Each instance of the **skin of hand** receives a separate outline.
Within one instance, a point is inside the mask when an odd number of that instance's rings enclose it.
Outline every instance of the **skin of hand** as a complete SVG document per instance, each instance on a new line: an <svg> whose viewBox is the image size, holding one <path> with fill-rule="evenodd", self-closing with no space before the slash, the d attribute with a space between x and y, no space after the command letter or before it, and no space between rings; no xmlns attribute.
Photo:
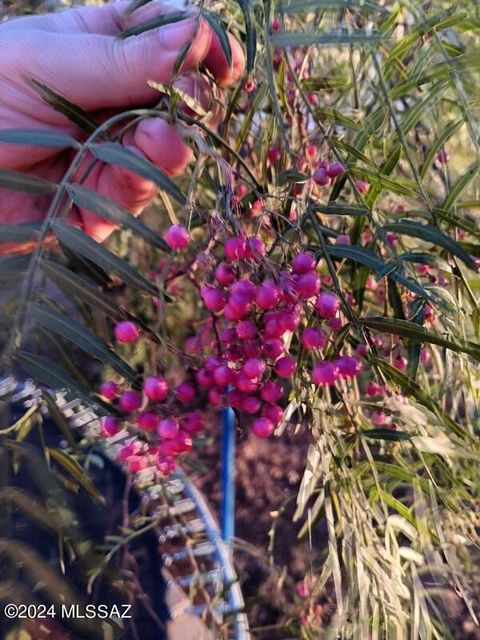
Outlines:
<svg viewBox="0 0 480 640"><path fill-rule="evenodd" d="M176 9L153 1L127 16L125 12L131 0L122 0L103 5L68 10L61 13L13 19L0 26L0 129L28 129L61 130L81 140L86 135L60 113L47 104L27 81L35 79L90 113L100 122L118 112L158 103L160 93L147 85L148 80L165 83L171 82L175 63L186 43L191 43L175 84L191 95L207 110L216 111L209 83L197 70L201 65L210 71L219 86L231 85L244 74L244 56L240 44L230 35L233 63L229 68L217 37L204 19L191 12L184 20L123 39L115 38L121 31ZM193 155L175 127L158 118L146 118L123 136L122 142L127 148L149 160L170 176L182 174ZM157 189L153 183L119 166L98 162L83 184L138 215L155 197ZM19 171L57 182L61 180L72 159L72 151L0 143L0 168ZM48 208L49 198L0 188L0 223L8 224L43 220ZM104 240L116 227L88 210L73 208L68 219L98 241ZM92 161L88 154L85 162Z"/></svg>

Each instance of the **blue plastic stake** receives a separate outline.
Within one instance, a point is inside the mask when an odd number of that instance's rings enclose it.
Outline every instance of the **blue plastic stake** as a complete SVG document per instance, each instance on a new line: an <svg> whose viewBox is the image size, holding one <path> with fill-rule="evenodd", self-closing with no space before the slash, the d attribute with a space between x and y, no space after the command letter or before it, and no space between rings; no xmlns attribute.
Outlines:
<svg viewBox="0 0 480 640"><path fill-rule="evenodd" d="M222 487L221 510L221 532L223 540L228 543L234 538L235 516L235 415L232 408L228 407L222 410L222 454L221 481Z"/></svg>

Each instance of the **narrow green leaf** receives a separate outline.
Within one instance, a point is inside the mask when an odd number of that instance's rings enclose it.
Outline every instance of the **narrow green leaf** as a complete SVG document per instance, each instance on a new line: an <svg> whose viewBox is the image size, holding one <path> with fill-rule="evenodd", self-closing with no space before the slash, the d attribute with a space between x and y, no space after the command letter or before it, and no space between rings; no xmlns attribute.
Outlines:
<svg viewBox="0 0 480 640"><path fill-rule="evenodd" d="M464 262L467 266L473 269L477 269L475 262L465 250L461 246L461 245L437 228L429 225L425 225L411 220L403 220L397 223L388 223L381 228L386 231L403 234L423 240L432 243L441 247Z"/></svg>
<svg viewBox="0 0 480 640"><path fill-rule="evenodd" d="M124 39L133 36L139 35L147 31L184 20L189 15L184 11L178 11L160 15L124 30L117 37L120 39Z"/></svg>
<svg viewBox="0 0 480 640"><path fill-rule="evenodd" d="M177 86L170 84L161 83L149 80L147 83L150 87L158 91L171 97L180 102L183 102L189 109L202 118L206 117L208 114L197 100L181 89Z"/></svg>
<svg viewBox="0 0 480 640"><path fill-rule="evenodd" d="M66 389L92 404L92 400L96 403L101 404L90 389L71 377L68 372L46 357L37 355L23 350L17 350L15 357L19 365L39 383L44 384L55 390L61 390Z"/></svg>
<svg viewBox="0 0 480 640"><path fill-rule="evenodd" d="M360 431L361 435L373 439L379 439L387 441L398 442L407 440L411 438L413 434L406 432L384 428L376 428L364 431Z"/></svg>
<svg viewBox="0 0 480 640"><path fill-rule="evenodd" d="M84 131L91 134L100 126L91 115L80 107L55 92L46 85L34 79L30 79L30 83L35 90L40 94L45 101L57 111L65 116L74 124L79 127Z"/></svg>
<svg viewBox="0 0 480 640"><path fill-rule="evenodd" d="M0 187L33 194L44 195L50 195L56 192L57 186L56 184L48 180L34 176L24 174L16 171L4 169L0 169Z"/></svg>
<svg viewBox="0 0 480 640"><path fill-rule="evenodd" d="M131 15L134 11L152 1L150 0L133 0L130 4L125 12L126 15Z"/></svg>
<svg viewBox="0 0 480 640"><path fill-rule="evenodd" d="M348 259L363 265L376 273L381 277L387 277L394 281L399 283L426 300L434 303L438 302L435 296L412 280L402 275L398 269L398 265L384 262L377 254L362 247L354 245L337 245L328 247L328 253L333 257Z"/></svg>
<svg viewBox="0 0 480 640"><path fill-rule="evenodd" d="M426 176L438 154L448 141L459 129L463 124L463 119L453 122L451 122L443 129L441 133L435 136L434 142L427 156L420 172L420 175L423 179Z"/></svg>
<svg viewBox="0 0 480 640"><path fill-rule="evenodd" d="M400 159L402 151L402 145L398 144L392 149L386 152L386 159L382 167L380 172L382 176L390 176L395 169ZM365 202L369 208L372 208L382 191L383 186L380 182L377 184L371 186L365 198Z"/></svg>
<svg viewBox="0 0 480 640"><path fill-rule="evenodd" d="M19 145L34 146L63 149L70 148L75 148L80 149L82 145L66 133L51 130L33 129L2 129L0 132L0 143L14 144Z"/></svg>
<svg viewBox="0 0 480 640"><path fill-rule="evenodd" d="M416 380L417 372L420 360L421 346L422 346L420 342L415 340L409 340L407 346L408 364L407 373L408 377L414 381ZM420 326L424 326L425 316L425 305L422 300L413 301L412 308L412 313L411 320Z"/></svg>
<svg viewBox="0 0 480 640"><path fill-rule="evenodd" d="M407 185L406 181L400 182L385 175L380 172L364 167L351 167L350 171L355 177L366 181L375 187L379 187L388 191L402 195L407 195L413 197L417 196L415 189Z"/></svg>
<svg viewBox="0 0 480 640"><path fill-rule="evenodd" d="M290 14L305 11L315 11L319 9L334 9L338 10L349 9L360 9L366 12L389 13L387 9L376 2L371 0L291 0L286 2L282 2L278 7L279 11L286 14Z"/></svg>
<svg viewBox="0 0 480 640"><path fill-rule="evenodd" d="M359 131L363 128L361 123L354 120L354 119L347 116L343 113L340 110L328 107L323 107L315 109L315 116L320 120L325 120L330 122L334 122L351 129Z"/></svg>
<svg viewBox="0 0 480 640"><path fill-rule="evenodd" d="M150 162L132 152L119 144L111 142L90 145L89 149L94 157L104 162L119 165L145 178L154 182L181 204L185 204L186 198L171 179L162 171Z"/></svg>
<svg viewBox="0 0 480 640"><path fill-rule="evenodd" d="M430 394L425 392L412 380L396 368L383 360L379 359L374 359L373 363L380 369L389 383L394 385L404 393L415 398L421 404L430 410L454 433L463 439L468 439L474 441L474 438L464 429L453 420L448 414L444 413L437 403L433 400Z"/></svg>
<svg viewBox="0 0 480 640"><path fill-rule="evenodd" d="M93 497L101 504L105 504L105 498L95 486L92 481L75 459L67 453L60 449L47 447L47 451L51 458L66 470L74 479L80 485Z"/></svg>
<svg viewBox="0 0 480 640"><path fill-rule="evenodd" d="M257 41L257 37L254 18L250 0L237 0L243 14L246 31L246 51L247 57L246 66L247 72L251 72L254 67L256 55Z"/></svg>
<svg viewBox="0 0 480 640"><path fill-rule="evenodd" d="M145 225L140 219L133 216L130 212L111 200L101 195L78 184L67 185L67 192L74 203L79 207L87 209L116 224L118 224L130 229L156 247L170 253L170 249L164 240L154 231Z"/></svg>
<svg viewBox="0 0 480 640"><path fill-rule="evenodd" d="M476 176L480 168L480 160L476 159L470 166L457 180L453 185L441 208L449 211L455 204L458 197Z"/></svg>
<svg viewBox="0 0 480 640"><path fill-rule="evenodd" d="M273 35L271 40L274 45L281 48L306 46L311 45L353 45L357 44L362 45L375 45L386 39L383 35L377 32L360 29L350 30L345 29L337 31L327 32L312 31L306 32L283 32Z"/></svg>
<svg viewBox="0 0 480 640"><path fill-rule="evenodd" d="M231 46L226 28L223 23L216 14L214 14L209 11L203 10L202 13L203 16L219 39L220 45L227 61L229 68L232 67L233 60Z"/></svg>
<svg viewBox="0 0 480 640"><path fill-rule="evenodd" d="M37 239L39 235L40 225L36 223L22 223L18 224L0 224L0 242L23 242Z"/></svg>
<svg viewBox="0 0 480 640"><path fill-rule="evenodd" d="M30 303L29 308L29 312L35 321L45 329L59 335L74 344L87 353L95 357L104 363L108 364L127 380L132 381L136 380L136 372L105 343L91 331L86 327L82 325L72 318L64 315L51 308L35 303Z"/></svg>
<svg viewBox="0 0 480 640"><path fill-rule="evenodd" d="M369 211L368 207L361 204L350 204L338 202L330 202L328 203L315 203L311 205L314 210L323 213L331 215L342 215L358 217L357 216L367 215Z"/></svg>
<svg viewBox="0 0 480 640"><path fill-rule="evenodd" d="M306 182L308 179L307 175L294 170L287 170L280 172L275 182L279 186L297 184Z"/></svg>
<svg viewBox="0 0 480 640"><path fill-rule="evenodd" d="M42 397L48 408L48 413L58 427L71 449L75 451L79 448L72 433L72 429L58 407L51 395L46 391L42 396Z"/></svg>
<svg viewBox="0 0 480 640"><path fill-rule="evenodd" d="M58 221L52 222L52 227L58 238L61 243L74 253L84 257L100 267L107 272L113 272L122 277L127 284L138 288L144 290L153 295L159 295L157 287L145 278L126 262L108 250L102 245L91 238L75 227L63 221Z"/></svg>
<svg viewBox="0 0 480 640"><path fill-rule="evenodd" d="M413 322L388 317L374 316L376 317L360 318L359 322L370 329L428 343L435 344L459 353L466 353L476 360L480 361L480 344L475 343L468 341L448 339L436 334L430 332Z"/></svg>

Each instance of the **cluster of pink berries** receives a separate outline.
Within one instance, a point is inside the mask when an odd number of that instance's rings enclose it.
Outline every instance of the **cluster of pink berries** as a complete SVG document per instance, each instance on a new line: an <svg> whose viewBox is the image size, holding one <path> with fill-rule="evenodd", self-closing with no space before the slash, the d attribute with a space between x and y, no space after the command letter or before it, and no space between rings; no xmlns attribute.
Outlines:
<svg viewBox="0 0 480 640"><path fill-rule="evenodd" d="M101 437L110 438L118 433L123 426L143 434L144 438L132 441L119 452L120 459L126 462L131 471L138 471L148 466L156 465L159 471L165 474L170 473L175 465L175 459L178 455L188 452L192 447L192 437L202 431L204 424L202 413L193 409L197 392L194 386L185 382L171 389L166 379L161 375L145 377L142 391L133 390L122 386L112 380L103 383L98 390L101 396L125 413L127 417L122 420L112 415L104 417L101 422ZM115 329L116 338L123 342L133 342L138 336L138 330L135 324L127 321L118 324Z"/></svg>

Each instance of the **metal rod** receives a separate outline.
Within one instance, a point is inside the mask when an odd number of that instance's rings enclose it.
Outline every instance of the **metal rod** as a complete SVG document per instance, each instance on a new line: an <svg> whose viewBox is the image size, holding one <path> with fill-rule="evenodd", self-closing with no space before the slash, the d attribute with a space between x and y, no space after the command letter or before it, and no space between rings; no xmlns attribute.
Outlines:
<svg viewBox="0 0 480 640"><path fill-rule="evenodd" d="M228 543L234 538L235 514L235 415L232 408L228 407L222 410L222 457L221 480L222 487L221 510L221 529L222 539Z"/></svg>

